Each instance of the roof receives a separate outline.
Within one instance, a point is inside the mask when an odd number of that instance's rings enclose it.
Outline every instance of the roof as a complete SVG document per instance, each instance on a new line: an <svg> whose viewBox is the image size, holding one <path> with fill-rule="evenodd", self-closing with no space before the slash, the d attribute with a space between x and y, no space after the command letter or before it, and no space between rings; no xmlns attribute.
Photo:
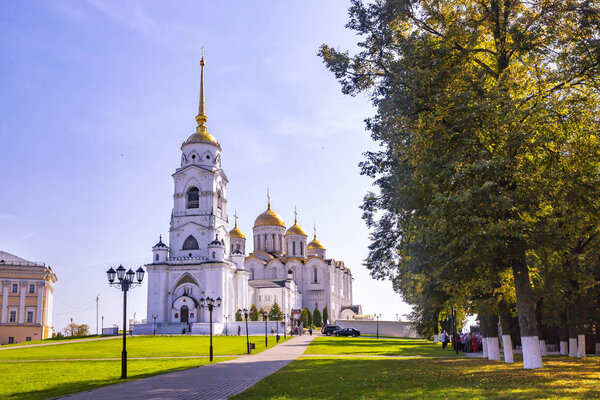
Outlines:
<svg viewBox="0 0 600 400"><path fill-rule="evenodd" d="M361 307L360 305L346 305L348 306L343 306L340 308L340 312L344 310L348 309L352 311L356 314L360 314L362 312Z"/></svg>
<svg viewBox="0 0 600 400"><path fill-rule="evenodd" d="M285 235L300 235L307 236L303 229L296 223L293 226L288 229Z"/></svg>
<svg viewBox="0 0 600 400"><path fill-rule="evenodd" d="M44 263L30 261L14 255L10 253L4 251L0 251L0 265L13 265L45 267Z"/></svg>
<svg viewBox="0 0 600 400"><path fill-rule="evenodd" d="M269 202L267 210L258 216L255 221L254 227L265 226L279 226L285 228L285 224L279 215L276 214L271 208Z"/></svg>
<svg viewBox="0 0 600 400"><path fill-rule="evenodd" d="M285 280L252 280L248 281L248 283L251 287L256 288L278 288L285 287L285 285L287 281Z"/></svg>

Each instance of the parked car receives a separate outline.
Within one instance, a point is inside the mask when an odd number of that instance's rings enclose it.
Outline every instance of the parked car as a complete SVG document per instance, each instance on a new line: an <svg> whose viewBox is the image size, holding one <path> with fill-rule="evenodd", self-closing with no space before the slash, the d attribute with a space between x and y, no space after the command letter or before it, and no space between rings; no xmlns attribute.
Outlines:
<svg viewBox="0 0 600 400"><path fill-rule="evenodd" d="M326 335L329 336L335 331L342 329L340 326L332 324L327 324L321 329L321 333Z"/></svg>
<svg viewBox="0 0 600 400"><path fill-rule="evenodd" d="M353 328L344 328L334 331L332 334L335 336L348 336L355 337L360 336L360 332L357 330Z"/></svg>

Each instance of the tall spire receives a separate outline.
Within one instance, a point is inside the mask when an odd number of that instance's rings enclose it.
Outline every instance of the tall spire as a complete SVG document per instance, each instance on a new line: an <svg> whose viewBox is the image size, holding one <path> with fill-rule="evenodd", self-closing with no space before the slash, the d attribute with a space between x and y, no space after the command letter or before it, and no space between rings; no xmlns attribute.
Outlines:
<svg viewBox="0 0 600 400"><path fill-rule="evenodd" d="M237 222L238 220L237 209L234 214L235 222L235 228L237 228Z"/></svg>
<svg viewBox="0 0 600 400"><path fill-rule="evenodd" d="M205 63L204 58L204 47L202 47L202 57L200 62L201 70L201 77L200 88L199 103L198 114L196 117L196 121L198 124L196 131L199 133L208 131L205 125L207 118L205 111L204 88L204 73L203 71Z"/></svg>
<svg viewBox="0 0 600 400"><path fill-rule="evenodd" d="M271 205L270 201L270 197L269 188L267 188L267 193L268 205L268 209L270 209Z"/></svg>
<svg viewBox="0 0 600 400"><path fill-rule="evenodd" d="M316 223L313 224L314 236L314 240L318 239L317 238L317 232Z"/></svg>
<svg viewBox="0 0 600 400"><path fill-rule="evenodd" d="M295 219L294 223L296 226L297 222L297 209L295 205L294 211Z"/></svg>

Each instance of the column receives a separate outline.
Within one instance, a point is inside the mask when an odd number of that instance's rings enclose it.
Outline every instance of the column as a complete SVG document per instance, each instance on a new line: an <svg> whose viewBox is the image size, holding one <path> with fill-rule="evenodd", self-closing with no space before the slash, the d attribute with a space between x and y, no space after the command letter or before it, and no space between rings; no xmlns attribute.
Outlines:
<svg viewBox="0 0 600 400"><path fill-rule="evenodd" d="M6 323L7 319L8 296L8 292L10 284L10 281L6 280L2 281L3 290L2 299L2 312L0 322L2 323Z"/></svg>
<svg viewBox="0 0 600 400"><path fill-rule="evenodd" d="M25 297L27 290L27 282L25 281L21 281L20 284L20 296L19 311L18 322L20 323L24 323L25 321Z"/></svg>
<svg viewBox="0 0 600 400"><path fill-rule="evenodd" d="M41 325L43 324L42 318L43 300L45 282L38 282L36 286L37 286L37 301L36 314L36 318L34 322Z"/></svg>

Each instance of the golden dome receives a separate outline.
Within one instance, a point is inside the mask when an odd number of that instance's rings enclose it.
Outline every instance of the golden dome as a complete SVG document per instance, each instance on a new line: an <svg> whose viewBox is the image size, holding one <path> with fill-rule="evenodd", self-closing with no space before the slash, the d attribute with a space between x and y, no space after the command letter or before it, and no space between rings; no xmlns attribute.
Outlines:
<svg viewBox="0 0 600 400"><path fill-rule="evenodd" d="M325 248L316 238L310 242L307 246L307 250L314 250L316 249L321 250L325 250Z"/></svg>
<svg viewBox="0 0 600 400"><path fill-rule="evenodd" d="M270 207L270 203L269 202L268 209L257 217L254 224L254 227L265 226L279 226L285 228L285 224L281 218L281 217L277 215L274 211L272 211Z"/></svg>
<svg viewBox="0 0 600 400"><path fill-rule="evenodd" d="M182 146L192 143L204 143L211 144L217 146L220 150L221 146L220 145L208 132L204 131L197 131L197 132L188 137L188 139L184 142Z"/></svg>
<svg viewBox="0 0 600 400"><path fill-rule="evenodd" d="M230 238L236 238L245 239L245 236L237 226L237 223L236 225L229 233Z"/></svg>
<svg viewBox="0 0 600 400"><path fill-rule="evenodd" d="M294 225L287 230L285 235L302 235L307 236L303 229L296 223Z"/></svg>

